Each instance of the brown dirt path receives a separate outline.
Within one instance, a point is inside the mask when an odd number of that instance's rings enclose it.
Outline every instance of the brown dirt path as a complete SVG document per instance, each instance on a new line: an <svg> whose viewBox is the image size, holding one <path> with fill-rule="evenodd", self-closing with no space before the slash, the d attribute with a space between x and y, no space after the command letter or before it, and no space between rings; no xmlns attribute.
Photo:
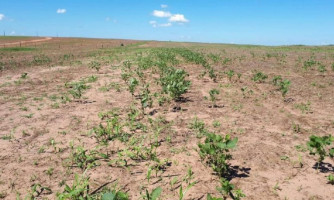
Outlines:
<svg viewBox="0 0 334 200"><path fill-rule="evenodd" d="M52 39L52 37L46 37L42 39L37 39L25 41L21 41L15 42L5 43L1 44L1 47L7 46L5 47L12 46L21 45L29 43L35 43L48 41Z"/></svg>

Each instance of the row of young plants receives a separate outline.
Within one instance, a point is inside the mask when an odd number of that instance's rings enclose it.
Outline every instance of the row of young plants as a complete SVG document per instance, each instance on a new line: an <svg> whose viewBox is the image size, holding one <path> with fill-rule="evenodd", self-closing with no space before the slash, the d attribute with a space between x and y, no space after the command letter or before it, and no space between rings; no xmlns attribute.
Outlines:
<svg viewBox="0 0 334 200"><path fill-rule="evenodd" d="M228 133L224 136L211 132L205 128L205 123L201 120L195 117L189 125L189 128L194 131L194 132L198 138L206 137L203 143L198 143L199 153L201 159L206 165L210 166L215 173L220 179L220 187L215 188L223 197L214 197L210 195L212 194L207 194L207 200L224 200L229 198L229 197L235 200L239 200L246 196L240 189L236 189L234 184L230 183L231 171L231 167L228 161L232 159L232 155L230 153L236 146L238 141L238 137L232 138ZM213 124L217 127L218 125Z"/></svg>
<svg viewBox="0 0 334 200"><path fill-rule="evenodd" d="M124 62L122 77L128 87L129 91L133 97L133 104L127 109L129 114L125 117L120 113L112 111L112 112L99 113L101 123L93 128L90 134L94 137L99 144L108 146L116 140L120 141L127 147L118 151L114 150L105 152L105 148L97 148L89 150L82 146L71 146L71 154L67 161L69 166L81 169L83 173L82 175L76 174L72 185L65 184L64 191L57 194L57 199L129 199L128 195L120 190L112 189L105 191L91 191L89 182L89 178L86 174L87 170L97 167L103 162L107 162L109 166L120 167L128 167L130 162L134 162L145 161L150 163L149 171L155 171L157 177L160 171L164 171L170 165L170 161L159 159L156 152L158 147L161 145L160 136L166 129L170 129L169 123L160 118L153 119L144 111L148 108L152 107L153 100L165 95L170 100L177 101L181 98L182 94L186 93L190 85L190 81L186 81L187 73L182 69L177 69L171 66L155 68L160 77L156 80L157 84L161 86L161 91L152 94L150 84L154 84L147 76L145 70L154 70L148 66L149 60L141 58L140 63L136 66L129 62ZM79 81L65 84L74 99L80 99L84 91L89 88L85 81ZM163 190L159 187L151 191L146 190L141 195L143 199L154 200L158 198ZM31 198L35 198L41 194L40 190L46 191L46 187L38 186L32 188L30 195ZM183 199L185 194L196 182L189 182L186 188L180 187L179 198ZM92 64L92 68L98 66ZM151 175L147 175L149 180Z"/></svg>
<svg viewBox="0 0 334 200"><path fill-rule="evenodd" d="M191 85L186 71L178 65L184 61L202 65L207 72L213 69L203 54L184 49L156 49L146 54L139 55L136 60L123 62L121 77L132 97L132 105L127 110L126 116L116 111L99 113L101 123L92 129L91 134L100 145L108 145L118 139L127 147L119 151L106 151L102 148L88 150L81 146L71 147L71 155L68 160L71 167L76 167L82 170L82 175L75 175L75 179L72 185L65 185L65 189L56 196L60 199L129 199L127 194L116 188L102 189L98 191L91 191L89 184L89 178L86 174L87 170L98 167L100 162L105 162L114 167L128 167L131 162L145 161L151 163L147 172L148 184L154 171L157 178L159 173L167 169L172 163L168 160L158 158L157 150L161 144L161 135L166 129L170 130L171 126L166 120L158 118L152 119L147 111L157 105L162 106L167 103L180 101ZM229 162L232 158L230 151L237 146L238 138L232 138L228 134L224 136L207 131L203 122L196 118L191 124L191 128L199 138L205 137L205 141L198 144L200 158L206 165L210 166L220 179L220 186L216 189L223 197L214 197L207 193L207 200L220 200L229 198L238 199L245 197L242 191L234 186L230 181L231 170ZM326 156L333 157L334 149L326 148L334 140L331 136L324 138L313 136L308 144L311 152L320 156L321 163ZM88 88L89 79L77 82L67 83L66 86L74 99L80 99L84 91ZM272 84L278 87L284 98L289 90L290 81L279 76L275 76L272 80ZM141 195L143 199L158 199L163 192L162 188L158 187L150 191L146 189ZM188 190L195 185L197 181L185 180L184 183L187 187L183 188L182 182L179 188L179 199L183 199ZM269 77L262 72L256 71L251 78L254 82L262 83ZM34 185L31 193L33 197L50 190L40 185ZM218 89L209 90L210 99L216 107L216 97L219 93ZM231 82L236 73L232 69L225 73ZM99 70L100 65L91 61L91 68ZM328 180L333 184L333 175L329 175ZM172 189L177 181L172 179L171 184ZM210 76L214 82L218 76ZM214 61L218 59L211 55ZM241 74L237 74L239 81ZM192 173L188 172L190 178ZM160 86L158 90L155 86ZM143 134L138 137L138 133Z"/></svg>
<svg viewBox="0 0 334 200"><path fill-rule="evenodd" d="M133 63L129 61L124 62L121 76L133 98L134 103L125 122L121 123L118 115L112 113L101 115L101 119L109 118L106 122L93 129L97 141L106 144L110 141L117 139L123 142L132 142L127 148L118 153L118 158L109 162L112 165L122 166L127 167L129 160L150 160L155 163L150 166L147 177L149 178L152 170L158 171L163 170L171 163L167 160L161 160L157 157L156 150L160 144L158 139L160 134L164 128L163 124L158 124L154 126L154 122L145 112L145 108L151 108L153 104L153 99L157 99L159 105L163 105L165 100L178 102L181 99L182 95L186 93L191 85L190 81L186 80L188 74L182 69L174 67L180 62L177 58L178 53L189 62L194 62L208 68L208 64L201 54L194 53L185 49L160 49L148 55L148 57L139 57L137 61ZM245 196L241 190L235 189L235 186L228 181L229 171L229 165L227 161L233 157L229 154L229 150L235 148L238 138L231 139L228 134L224 137L199 129L199 134L207 137L204 144L199 144L200 157L208 164L209 164L221 179L221 187L216 189L222 194L222 198L216 198L208 194L206 199L225 199L228 197L235 199L240 199ZM138 128L147 133L147 127L140 121L144 121L148 119L153 135L149 138L150 146L142 146L142 141L140 146L136 146L139 142L134 142L133 137ZM179 194L179 200L183 199L185 194L196 182L189 181L184 191L181 183ZM161 188L156 188L151 194L146 190L146 199L153 199L158 198L152 196L159 196L161 192ZM156 91L153 95L150 88L150 84L155 84L161 87L161 91ZM210 93L211 100L214 101L217 91L213 89ZM154 82L148 80L152 77L147 77L148 73L152 76L157 75ZM126 133L122 128L126 126L130 133ZM191 171L187 174L191 177ZM140 108L135 107L140 104Z"/></svg>
<svg viewBox="0 0 334 200"><path fill-rule="evenodd" d="M193 62L196 64L200 64L206 69L210 67L203 55L184 49L161 49L151 52L145 57L139 56L136 61L123 61L122 72L121 76L133 98L134 103L128 115L127 122L121 123L118 115L111 113L103 115L101 119L109 119L92 130L96 138L99 143L108 144L108 142L117 139L123 142L129 142L137 129L147 132L147 126L139 121L144 119L148 116L145 112L145 108L152 108L154 99L155 99L161 107L165 102L175 101L179 101L182 95L186 93L190 86L190 81L186 80L188 74L182 69L175 67L182 61L177 58L179 54L188 62ZM229 134L224 137L213 133L209 133L204 127L204 124L199 123L197 128L197 133L200 137L205 136L205 142L199 144L199 153L202 160L210 166L221 179L221 186L216 189L222 194L221 198L212 197L209 193L206 199L225 199L229 197L233 199L240 199L245 196L242 191L229 182L230 172L230 166L227 161L233 158L229 151L235 148L238 138L231 139ZM131 160L150 160L156 162L149 169L149 174L153 168L156 172L160 170L165 169L169 162L165 160L161 160L157 158L156 151L159 145L158 139L159 131L154 134L155 142L151 142L151 146L132 146L137 142L130 144L130 148L126 148L118 153L118 158L108 162L111 165L127 167ZM280 87L283 97L287 93L290 83L287 79L283 81L281 77L278 76L273 78L273 84ZM256 72L251 80L262 83L268 77L261 72ZM215 107L216 94L219 94L219 90L213 89L209 92L210 99ZM151 92L150 84L155 84L161 87L160 91ZM233 69L225 73L228 77L230 82L235 73ZM94 166L98 156L91 159L89 155L86 160ZM89 168L90 164L84 164L83 170ZM130 133L123 130L126 125ZM105 153L102 157L106 158L108 157ZM241 74L237 74L240 80ZM140 104L140 108L135 107ZM181 190L179 194L184 194ZM162 189L155 188L159 191ZM150 80L152 77L154 81Z"/></svg>

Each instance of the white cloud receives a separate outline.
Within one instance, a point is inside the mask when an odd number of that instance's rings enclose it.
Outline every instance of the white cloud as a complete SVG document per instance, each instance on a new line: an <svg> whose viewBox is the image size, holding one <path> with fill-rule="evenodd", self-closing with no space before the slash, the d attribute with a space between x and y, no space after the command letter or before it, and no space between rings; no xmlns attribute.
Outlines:
<svg viewBox="0 0 334 200"><path fill-rule="evenodd" d="M168 22L170 23L158 24L158 22L153 20L148 22L150 23L149 24L153 25L151 26L155 28L158 27L167 27L172 26L172 23Z"/></svg>
<svg viewBox="0 0 334 200"><path fill-rule="evenodd" d="M165 23L159 23L156 21L149 21L149 24L153 25L151 26L154 27L169 27L173 25L175 23L181 25L190 21L182 14L172 14L171 12L162 10L154 10L152 13L153 16L160 18L168 18ZM163 9L168 7L168 5L162 4L161 3L161 8L163 8Z"/></svg>
<svg viewBox="0 0 334 200"><path fill-rule="evenodd" d="M66 9L58 9L57 12L58 14L62 14L66 13Z"/></svg>
<svg viewBox="0 0 334 200"><path fill-rule="evenodd" d="M5 15L4 14L0 14L0 21L4 19L5 17Z"/></svg>
<svg viewBox="0 0 334 200"><path fill-rule="evenodd" d="M189 22L189 20L185 18L186 17L182 14L173 14L169 19L170 22L179 22L184 23Z"/></svg>
<svg viewBox="0 0 334 200"><path fill-rule="evenodd" d="M17 32L13 31L9 34L11 35L15 35L16 33Z"/></svg>
<svg viewBox="0 0 334 200"><path fill-rule="evenodd" d="M152 14L154 15L152 16L158 17L162 17L160 18L165 17L171 17L172 15L170 12L166 11L154 10Z"/></svg>
<svg viewBox="0 0 334 200"><path fill-rule="evenodd" d="M151 26L155 28L156 26L157 28L157 22L152 20L153 21L149 21L149 24L153 25Z"/></svg>
<svg viewBox="0 0 334 200"><path fill-rule="evenodd" d="M157 26L164 27L168 27L172 26L172 23L166 23L164 24L160 24Z"/></svg>

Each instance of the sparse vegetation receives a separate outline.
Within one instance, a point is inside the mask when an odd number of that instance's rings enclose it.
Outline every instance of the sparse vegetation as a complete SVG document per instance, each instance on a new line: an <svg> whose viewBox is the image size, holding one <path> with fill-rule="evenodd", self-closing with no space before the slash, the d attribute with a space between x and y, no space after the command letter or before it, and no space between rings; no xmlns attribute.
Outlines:
<svg viewBox="0 0 334 200"><path fill-rule="evenodd" d="M262 72L255 72L255 73L252 78L253 81L259 83L263 83L268 77L267 75Z"/></svg>
<svg viewBox="0 0 334 200"><path fill-rule="evenodd" d="M330 135L328 136L319 137L319 136L312 135L311 137L310 135L310 140L307 142L307 146L309 150L311 155L318 155L319 157L318 161L320 164L324 160L326 156L332 157L333 159L334 155L334 147L331 148L330 146L334 141L334 137Z"/></svg>
<svg viewBox="0 0 334 200"><path fill-rule="evenodd" d="M334 126L332 98L334 64L332 58L333 47L279 46L275 47L244 45L182 43L147 41L143 42L122 40L59 38L51 42L30 47L0 49L0 108L2 158L0 162L3 175L0 180L0 199L80 199L115 200L144 199L148 200L177 199L237 200L246 197L250 199L265 198L293 198L308 199L310 194L325 200L332 196L333 178L332 168L334 155L333 138L330 134ZM328 193L323 194L311 189L316 187ZM315 157L317 163L313 166L309 165ZM292 196L289 192L298 189ZM304 183L312 179L317 181Z"/></svg>
<svg viewBox="0 0 334 200"><path fill-rule="evenodd" d="M206 136L205 143L201 144L198 145L200 149L199 153L201 158L212 167L215 172L220 176L223 177L229 174L229 164L226 162L231 159L232 159L232 155L228 153L231 149L235 148L238 140L238 138L231 139L230 135L226 135L225 137L211 133L208 133Z"/></svg>

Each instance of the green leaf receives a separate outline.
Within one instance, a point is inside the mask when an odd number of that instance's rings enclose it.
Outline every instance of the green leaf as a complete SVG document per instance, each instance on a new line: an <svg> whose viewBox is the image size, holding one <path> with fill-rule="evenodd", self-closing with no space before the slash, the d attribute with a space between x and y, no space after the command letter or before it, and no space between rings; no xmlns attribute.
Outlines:
<svg viewBox="0 0 334 200"><path fill-rule="evenodd" d="M228 144L224 143L220 142L222 143L218 143L215 145L222 149L224 149L228 146L226 145Z"/></svg>
<svg viewBox="0 0 334 200"><path fill-rule="evenodd" d="M212 196L209 194L207 194L207 200L213 200Z"/></svg>
<svg viewBox="0 0 334 200"><path fill-rule="evenodd" d="M288 160L290 158L287 156L281 156L280 159L283 160Z"/></svg>
<svg viewBox="0 0 334 200"><path fill-rule="evenodd" d="M103 193L102 200L117 200L114 198L117 196L113 193L105 193L104 195Z"/></svg>
<svg viewBox="0 0 334 200"><path fill-rule="evenodd" d="M183 198L183 189L181 184L179 192L179 200L182 200Z"/></svg>
<svg viewBox="0 0 334 200"><path fill-rule="evenodd" d="M162 191L161 187L157 187L159 188L155 188L152 192L151 195L151 199L154 200L155 200L160 196Z"/></svg>
<svg viewBox="0 0 334 200"><path fill-rule="evenodd" d="M334 148L333 148L329 150L329 153L330 157L334 157Z"/></svg>
<svg viewBox="0 0 334 200"><path fill-rule="evenodd" d="M229 149L235 148L238 141L238 138L237 137L232 140L228 141L227 146L228 150Z"/></svg>

